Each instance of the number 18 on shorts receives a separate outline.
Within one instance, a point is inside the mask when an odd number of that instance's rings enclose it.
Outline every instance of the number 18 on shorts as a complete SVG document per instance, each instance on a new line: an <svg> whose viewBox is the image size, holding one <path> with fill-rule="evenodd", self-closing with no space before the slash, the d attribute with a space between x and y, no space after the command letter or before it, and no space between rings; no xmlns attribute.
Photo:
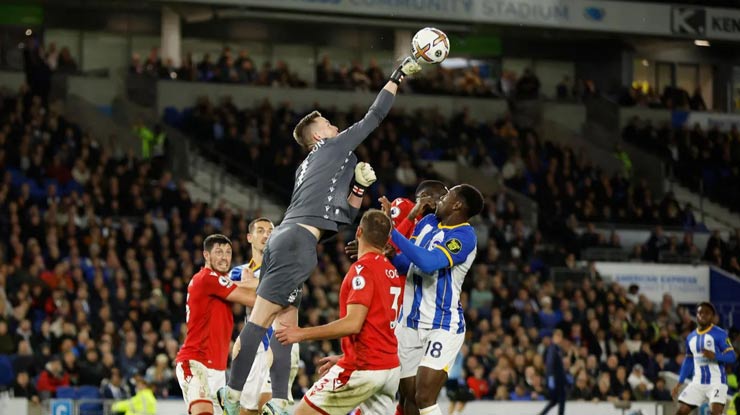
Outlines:
<svg viewBox="0 0 740 415"><path fill-rule="evenodd" d="M401 364L401 378L405 378L415 376L419 366L427 367L431 369L448 371L460 350L464 340L464 333L455 333L438 329L414 329L403 326L398 328L397 333L399 348L399 357Z"/></svg>

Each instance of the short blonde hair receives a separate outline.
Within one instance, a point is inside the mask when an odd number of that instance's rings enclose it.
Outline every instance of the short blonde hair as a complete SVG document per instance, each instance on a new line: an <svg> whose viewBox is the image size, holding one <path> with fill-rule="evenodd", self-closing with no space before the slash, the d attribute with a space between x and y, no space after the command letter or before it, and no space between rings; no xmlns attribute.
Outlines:
<svg viewBox="0 0 740 415"><path fill-rule="evenodd" d="M298 123L295 128L293 132L293 136L297 143L302 147L306 149L310 149L313 143L310 137L305 134L306 130L317 118L321 117L321 113L315 110L303 117Z"/></svg>

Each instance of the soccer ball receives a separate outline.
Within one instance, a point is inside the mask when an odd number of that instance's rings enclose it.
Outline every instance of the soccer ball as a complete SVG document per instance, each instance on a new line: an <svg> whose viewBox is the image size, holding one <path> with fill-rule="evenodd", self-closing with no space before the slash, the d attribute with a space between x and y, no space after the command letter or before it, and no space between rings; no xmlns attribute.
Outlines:
<svg viewBox="0 0 740 415"><path fill-rule="evenodd" d="M447 58L450 49L449 40L445 33L438 29L430 27L426 27L418 31L414 36L412 40L412 50L414 58L421 63L439 64Z"/></svg>

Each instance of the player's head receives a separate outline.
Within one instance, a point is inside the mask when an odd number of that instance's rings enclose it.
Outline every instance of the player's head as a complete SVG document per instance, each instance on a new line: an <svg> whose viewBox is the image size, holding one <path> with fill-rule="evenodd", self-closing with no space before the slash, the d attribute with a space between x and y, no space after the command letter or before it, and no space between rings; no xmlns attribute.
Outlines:
<svg viewBox="0 0 740 415"><path fill-rule="evenodd" d="M697 323L700 328L704 328L707 327L713 323L716 313L716 309L711 303L707 302L702 302L698 304L696 311L696 315Z"/></svg>
<svg viewBox="0 0 740 415"><path fill-rule="evenodd" d="M203 245L203 253L206 267L223 274L227 273L231 267L232 253L232 244L229 238L224 235L218 234L212 234L205 239Z"/></svg>
<svg viewBox="0 0 740 415"><path fill-rule="evenodd" d="M274 228L273 224L267 217L261 217L256 219L255 219L249 223L248 228L247 241L252 245L252 249L261 253L263 252L268 238Z"/></svg>
<svg viewBox="0 0 740 415"><path fill-rule="evenodd" d="M381 250L385 247L389 239L392 226L391 219L381 210L371 209L364 213L356 232L356 238L360 244L365 244Z"/></svg>
<svg viewBox="0 0 740 415"><path fill-rule="evenodd" d="M429 197L436 201L440 200L444 195L448 193L448 190L446 186L443 182L435 180L424 180L417 186L415 194L417 204L422 197ZM426 215L430 213L433 213L434 209L430 209L427 211L422 212L422 215Z"/></svg>
<svg viewBox="0 0 740 415"><path fill-rule="evenodd" d="M306 149L310 149L320 140L336 137L339 131L337 127L333 125L317 111L313 111L305 116L299 121L294 130L293 136L297 143Z"/></svg>
<svg viewBox="0 0 740 415"><path fill-rule="evenodd" d="M483 197L479 190L472 186L467 184L462 184L454 187L445 195L441 199L437 206L435 213L439 220L443 220L455 215L459 216L458 221L463 222L480 213L483 208Z"/></svg>

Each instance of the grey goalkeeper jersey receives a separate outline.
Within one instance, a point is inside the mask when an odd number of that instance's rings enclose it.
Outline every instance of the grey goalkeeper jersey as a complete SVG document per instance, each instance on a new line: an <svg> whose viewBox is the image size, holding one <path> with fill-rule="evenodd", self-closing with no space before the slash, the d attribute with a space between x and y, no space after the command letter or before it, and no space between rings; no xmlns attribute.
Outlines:
<svg viewBox="0 0 740 415"><path fill-rule="evenodd" d="M337 231L339 225L352 223L357 216L358 210L351 207L347 201L357 159L353 152L356 148L380 123L387 115L394 101L395 95L383 89L379 94L363 119L341 132L334 138L319 141L297 169L291 202L281 223L300 223L313 226L332 233Z"/></svg>

